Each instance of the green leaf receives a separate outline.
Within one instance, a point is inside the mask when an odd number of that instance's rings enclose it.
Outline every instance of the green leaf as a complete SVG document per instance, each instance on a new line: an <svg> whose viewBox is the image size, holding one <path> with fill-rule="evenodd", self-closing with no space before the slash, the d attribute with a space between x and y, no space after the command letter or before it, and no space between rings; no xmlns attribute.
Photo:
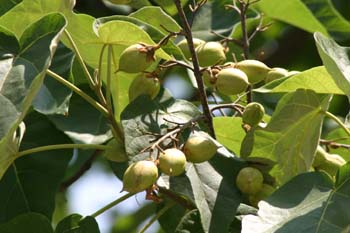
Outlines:
<svg viewBox="0 0 350 233"><path fill-rule="evenodd" d="M190 211L182 218L175 231L175 233L182 233L187 232L196 233L200 233L204 232L202 227L200 223L200 215L198 210L194 210Z"/></svg>
<svg viewBox="0 0 350 233"><path fill-rule="evenodd" d="M53 230L50 221L44 216L40 214L36 213L27 213L29 214L24 214L20 215L6 223L0 225L0 232L3 233L53 233Z"/></svg>
<svg viewBox="0 0 350 233"><path fill-rule="evenodd" d="M15 37L8 31L0 28L0 37L5 40L0 40L0 54L2 54L0 61L1 72L0 77L2 81L0 89L0 102L2 105L2 111L0 111L0 148L2 155L0 158L0 180L6 170L15 159L17 151L17 147L15 142L11 142L16 130L24 118L43 81L46 70L50 63L59 34L65 26L66 22L63 16L57 13L53 13L42 18L38 21L28 27L20 39L17 43Z"/></svg>
<svg viewBox="0 0 350 233"><path fill-rule="evenodd" d="M72 93L72 91L51 77L46 75L44 82L39 91L36 97L33 102L33 105L36 111L38 111L44 114L61 114L63 115L68 113L69 103ZM70 79L70 72L74 57L74 53L66 47L61 43L58 46L49 69L62 77L66 79Z"/></svg>
<svg viewBox="0 0 350 233"><path fill-rule="evenodd" d="M154 0L153 2L157 3L160 6L167 12L171 15L176 15L177 13L177 9L173 1L174 0ZM188 0L181 0L181 4L182 6L186 6Z"/></svg>
<svg viewBox="0 0 350 233"><path fill-rule="evenodd" d="M164 134L170 128L175 125L167 121L182 123L185 123L200 115L198 108L191 103L184 100L175 100L165 92L166 93L160 93L156 99L152 100L148 96L144 95L138 97L125 108L121 115L121 122L124 130L125 138L125 145L127 154L130 160L139 160L142 159L136 156L144 149L150 146L150 142L156 138L152 134ZM164 90L160 91L164 92ZM146 157L149 153L147 153Z"/></svg>
<svg viewBox="0 0 350 233"><path fill-rule="evenodd" d="M58 115L50 115L49 118L55 125L58 129L62 131L70 137L73 141L77 143L94 144L101 144L105 142L111 138L111 134L109 125L106 118L101 113L79 96L74 94L71 99L70 104L70 108L68 116ZM86 86L84 87L79 87L85 92L91 94L90 88Z"/></svg>
<svg viewBox="0 0 350 233"><path fill-rule="evenodd" d="M318 31L324 34L328 35L328 31L333 36L343 39L349 38L350 34L350 23L343 18L334 8L330 0L290 0L286 2L277 0L264 0L258 3L259 9L265 14L270 17L292 25L312 33Z"/></svg>
<svg viewBox="0 0 350 233"><path fill-rule="evenodd" d="M259 128L248 134L242 145L241 156L245 157L249 155L253 158L262 158L270 160L276 163L270 174L276 178L278 184L283 184L294 176L307 171L310 169L317 146L320 135L322 122L324 115L322 112L327 110L331 96L319 95L310 90L299 89L296 91L285 95L279 102L268 125L264 128Z"/></svg>
<svg viewBox="0 0 350 233"><path fill-rule="evenodd" d="M339 171L335 188L329 177L324 173L308 173L297 176L278 190L273 193L266 201L261 201L259 204L258 216L249 215L243 218L242 225L242 233L257 232L282 232L349 232L350 213L349 209L350 201L349 191L350 185L349 178L350 174L349 165L345 165Z"/></svg>
<svg viewBox="0 0 350 233"><path fill-rule="evenodd" d="M23 1L21 0L10 0L12 1L6 0L0 0L0 6L1 4L0 12L0 16L1 16L11 9L12 8L21 2Z"/></svg>
<svg viewBox="0 0 350 233"><path fill-rule="evenodd" d="M326 37L319 33L315 33L314 36L319 54L328 72L332 77L339 88L348 96L350 96L350 58L349 60L350 52L350 48L346 47L342 47L338 45L335 41L331 39Z"/></svg>
<svg viewBox="0 0 350 233"><path fill-rule="evenodd" d="M151 6L147 7L144 7L135 12L132 13L128 16L135 18L136 18L151 25L156 28L165 35L169 33L163 28L165 28L170 31L177 32L181 30L181 28L175 20L164 12L162 8L158 7ZM171 4L170 5L176 8L174 5L173 1L170 0ZM162 0L163 4L166 4L164 0Z"/></svg>
<svg viewBox="0 0 350 233"><path fill-rule="evenodd" d="M335 94L344 95L344 92L340 89L338 87L334 81L332 77L327 71L323 65L319 67L315 67L297 74L290 77L279 79L267 84L264 86L254 90L254 92L265 93L275 93L292 92L298 89L302 88L309 89L321 94Z"/></svg>
<svg viewBox="0 0 350 233"><path fill-rule="evenodd" d="M78 214L73 214L68 216L59 222L55 230L55 233L100 233L98 225L96 221L93 217L89 216L88 216L84 218L80 215Z"/></svg>
<svg viewBox="0 0 350 233"><path fill-rule="evenodd" d="M0 205L0 222L7 221L19 214L23 213L36 212L41 213L51 220L55 205L55 195L64 176L67 167L72 155L72 150L53 150L33 154L18 158L8 170L0 181L0 199L3 200ZM71 142L63 133L59 131L43 116L33 112L27 116L25 120L26 128L26 132L21 144L21 151L35 147L56 144L70 143Z"/></svg>
<svg viewBox="0 0 350 233"><path fill-rule="evenodd" d="M246 134L242 127L242 119L239 117L215 117L213 120L214 127L216 134L217 140L221 143L226 147L237 154L239 154L240 150L240 145Z"/></svg>

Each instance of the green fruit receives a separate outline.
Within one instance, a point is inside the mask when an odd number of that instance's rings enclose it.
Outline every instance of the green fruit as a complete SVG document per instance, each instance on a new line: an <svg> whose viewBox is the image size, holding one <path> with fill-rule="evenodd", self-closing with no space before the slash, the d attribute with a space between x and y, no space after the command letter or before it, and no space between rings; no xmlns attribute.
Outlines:
<svg viewBox="0 0 350 233"><path fill-rule="evenodd" d="M144 190L150 187L156 182L158 175L158 169L156 165L155 165L153 161L138 161L138 162L131 164L127 169L124 174L123 179L123 191L126 191L132 193L136 193Z"/></svg>
<svg viewBox="0 0 350 233"><path fill-rule="evenodd" d="M317 169L318 170L322 170L326 172L331 176L335 176L337 172L340 167L346 164L346 161L340 156L336 154L330 154L326 152L323 148L319 146L317 149L313 163L313 167Z"/></svg>
<svg viewBox="0 0 350 233"><path fill-rule="evenodd" d="M258 125L263 118L265 113L264 107L259 103L255 102L251 102L253 103L250 103L246 106L244 112L243 110L242 119L243 123L247 124L253 127L254 126Z"/></svg>
<svg viewBox="0 0 350 233"><path fill-rule="evenodd" d="M204 71L202 76L204 84L205 84L205 86L213 88L215 86L217 78L217 76L220 70L215 68L214 69L206 70Z"/></svg>
<svg viewBox="0 0 350 233"><path fill-rule="evenodd" d="M212 158L215 154L217 150L217 146L216 145L212 140L204 136L191 136L186 142L184 146L184 152L186 156L187 160L193 163L199 163L204 162Z"/></svg>
<svg viewBox="0 0 350 233"><path fill-rule="evenodd" d="M128 47L121 53L119 63L119 70L122 71L129 73L138 73L144 71L149 67L151 66L154 61L154 53L153 49L149 50L147 46L139 43L138 44L134 44Z"/></svg>
<svg viewBox="0 0 350 233"><path fill-rule="evenodd" d="M249 83L254 84L259 82L265 79L267 75L267 74L271 69L263 63L259 61L255 60L244 60L240 62L238 62L235 66L235 68L237 68L241 70L247 75L249 82Z"/></svg>
<svg viewBox="0 0 350 233"><path fill-rule="evenodd" d="M136 77L132 82L129 88L129 93L128 91L129 96L129 100L130 102L137 98L139 96L145 94L145 95L149 95L152 99L156 97L158 94L160 90L160 84L158 79L154 77L148 77L142 74Z"/></svg>
<svg viewBox="0 0 350 233"><path fill-rule="evenodd" d="M201 44L196 48L197 58L198 56L199 65L202 67L206 67L215 65L223 63L226 60L225 49L219 42L206 42L208 43Z"/></svg>
<svg viewBox="0 0 350 233"><path fill-rule="evenodd" d="M185 58L189 60L191 59L191 54L189 50L188 44L186 39L184 39L180 41L177 45L181 50L183 53ZM193 39L194 48L196 48L200 45L205 43L206 42L200 39L194 38Z"/></svg>
<svg viewBox="0 0 350 233"><path fill-rule="evenodd" d="M251 205L257 207L259 202L262 200L263 200L270 196L275 190L276 189L272 186L267 184L263 184L262 188L256 193L252 195L249 195L249 201Z"/></svg>
<svg viewBox="0 0 350 233"><path fill-rule="evenodd" d="M246 167L242 169L241 169L236 178L236 184L238 188L242 193L249 194L254 194L258 192L263 186L263 176L261 172L257 169L252 167Z"/></svg>
<svg viewBox="0 0 350 233"><path fill-rule="evenodd" d="M281 78L288 76L288 70L287 70L283 68L274 68L270 71L269 71L265 79L265 83L268 83Z"/></svg>
<svg viewBox="0 0 350 233"><path fill-rule="evenodd" d="M161 171L166 174L170 176L177 176L181 174L185 171L186 159L186 157L184 153L180 150L175 148L170 148L172 149L167 149L159 155L159 166Z"/></svg>
<svg viewBox="0 0 350 233"><path fill-rule="evenodd" d="M245 91L249 85L248 80L248 79L245 73L238 69L234 68L227 68L220 71L217 76L216 85L217 90L223 94L228 95L234 95L239 94Z"/></svg>

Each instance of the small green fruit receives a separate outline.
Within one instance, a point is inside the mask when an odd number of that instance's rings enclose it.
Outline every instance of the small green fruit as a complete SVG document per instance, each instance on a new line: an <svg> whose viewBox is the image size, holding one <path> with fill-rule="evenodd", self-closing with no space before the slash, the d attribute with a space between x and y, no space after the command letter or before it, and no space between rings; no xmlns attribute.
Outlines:
<svg viewBox="0 0 350 233"><path fill-rule="evenodd" d="M202 76L203 80L204 83L206 87L214 88L213 87L215 86L217 78L217 76L220 70L216 68L212 68L214 69L209 69L204 71Z"/></svg>
<svg viewBox="0 0 350 233"><path fill-rule="evenodd" d="M157 96L160 90L160 84L158 79L154 77L148 77L142 74L136 77L131 84L129 88L129 100L130 102L137 98L139 96L143 94L148 95L153 99Z"/></svg>
<svg viewBox="0 0 350 233"><path fill-rule="evenodd" d="M245 60L238 62L235 66L235 68L242 70L247 76L249 81L249 83L254 84L259 82L265 79L267 75L267 74L271 69L263 63L259 61L255 60Z"/></svg>
<svg viewBox="0 0 350 233"><path fill-rule="evenodd" d="M129 73L138 73L143 71L150 67L154 61L154 55L155 51L148 46L140 43L136 44L135 44L128 47L121 53L119 63L119 70L122 71Z"/></svg>
<svg viewBox="0 0 350 233"><path fill-rule="evenodd" d="M318 170L322 170L326 172L331 176L335 176L337 172L340 167L346 164L346 161L340 156L336 154L330 154L326 152L323 148L319 146L317 149L315 157L313 163L313 167L317 169Z"/></svg>
<svg viewBox="0 0 350 233"><path fill-rule="evenodd" d="M193 163L199 163L204 162L212 158L215 154L217 150L217 146L216 145L212 140L204 136L191 136L186 142L184 146L184 152L186 156L187 160Z"/></svg>
<svg viewBox="0 0 350 233"><path fill-rule="evenodd" d="M219 42L206 42L208 43L201 44L196 48L197 58L198 56L199 65L202 67L206 67L215 65L223 63L226 60L225 49Z"/></svg>
<svg viewBox="0 0 350 233"><path fill-rule="evenodd" d="M136 193L144 190L150 187L156 182L158 175L158 169L156 165L155 165L153 161L138 161L138 162L131 164L127 169L124 174L123 179L123 191L126 191L132 193Z"/></svg>
<svg viewBox="0 0 350 233"><path fill-rule="evenodd" d="M257 169L252 167L246 167L242 169L241 169L236 178L236 184L238 188L242 193L249 194L254 194L258 192L263 186L263 176L261 172Z"/></svg>
<svg viewBox="0 0 350 233"><path fill-rule="evenodd" d="M247 124L253 127L259 124L259 122L263 119L265 112L264 108L261 104L256 102L251 102L253 103L250 103L246 106L244 112L243 110L242 119L243 123Z"/></svg>
<svg viewBox="0 0 350 233"><path fill-rule="evenodd" d="M159 155L159 166L161 171L166 174L170 176L177 176L181 174L185 171L186 159L186 157L184 153L180 150L175 148L170 148L172 149L167 149Z"/></svg>
<svg viewBox="0 0 350 233"><path fill-rule="evenodd" d="M288 76L288 70L287 70L283 68L274 68L270 71L269 71L265 79L265 83L268 83L281 78Z"/></svg>
<svg viewBox="0 0 350 233"><path fill-rule="evenodd" d="M177 45L181 50L183 53L185 58L189 60L191 59L191 54L189 50L188 44L186 39L184 39L180 41ZM193 42L195 50L199 45L200 45L205 43L206 42L202 40L197 38L193 38Z"/></svg>
<svg viewBox="0 0 350 233"><path fill-rule="evenodd" d="M263 184L262 188L256 193L252 195L249 195L249 201L251 205L257 207L259 202L262 200L263 200L270 196L275 190L276 189L272 186L267 184Z"/></svg>
<svg viewBox="0 0 350 233"><path fill-rule="evenodd" d="M249 84L248 82L248 78L245 73L238 69L234 68L227 68L220 71L217 76L216 86L217 90L223 94L228 95L234 95L239 94L245 91L247 88Z"/></svg>

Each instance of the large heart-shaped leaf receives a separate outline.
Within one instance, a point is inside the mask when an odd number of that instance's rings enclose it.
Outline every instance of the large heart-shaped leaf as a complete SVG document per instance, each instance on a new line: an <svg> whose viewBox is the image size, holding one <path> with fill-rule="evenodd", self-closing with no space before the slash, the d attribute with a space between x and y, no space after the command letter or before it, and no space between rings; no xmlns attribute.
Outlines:
<svg viewBox="0 0 350 233"><path fill-rule="evenodd" d="M242 225L242 233L259 232L265 232L267 233L278 232L282 233L293 232L348 232L350 228L350 208L349 210L350 200L349 192L350 184L350 170L349 163L341 168L338 174L335 188L331 179L324 173L308 173L297 176L274 193L264 201L259 202L259 207L258 216L249 215L243 218Z"/></svg>
<svg viewBox="0 0 350 233"><path fill-rule="evenodd" d="M98 225L94 217L88 216L84 218L81 215L77 214L73 214L68 216L59 222L55 230L55 233L100 233Z"/></svg>
<svg viewBox="0 0 350 233"><path fill-rule="evenodd" d="M308 171L311 166L318 143L321 131L322 122L324 115L322 112L327 110L331 96L322 95L318 95L314 92L309 90L300 89L296 91L285 95L279 102L268 125L264 128L259 128L248 133L242 145L241 152L241 156L245 157L250 155L250 157L265 158L277 163L274 167L271 172L279 184L284 183L296 175Z"/></svg>
<svg viewBox="0 0 350 233"><path fill-rule="evenodd" d="M0 222L4 222L9 220L13 217L22 213L37 212L43 214L50 220L54 210L56 193L64 177L65 172L72 155L72 150L53 150L44 152L36 153L16 159L0 181L0 199L3 200L0 205ZM20 149L24 150L36 147L57 144L62 144L72 142L68 138L43 116L33 112L25 118L26 132L23 138Z"/></svg>
<svg viewBox="0 0 350 233"><path fill-rule="evenodd" d="M9 143L26 114L42 83L44 78L46 69L50 64L54 51L56 47L59 34L65 26L66 22L63 16L57 12L49 15L45 16L35 23L29 26L23 34L19 42L16 39L10 32L4 29L0 29L0 52L1 56L0 64L1 68L0 79L0 102L2 105L2 110L0 114L0 146L1 150L0 163L0 179L8 167L16 157L16 151L13 144ZM9 144L12 149L7 149Z"/></svg>
<svg viewBox="0 0 350 233"><path fill-rule="evenodd" d="M321 94L335 94L344 95L344 93L337 85L332 77L327 71L323 65L319 67L315 67L292 76L276 80L272 82L267 84L264 86L254 90L255 92L266 93L275 93L292 92L298 89L302 88L309 89Z"/></svg>

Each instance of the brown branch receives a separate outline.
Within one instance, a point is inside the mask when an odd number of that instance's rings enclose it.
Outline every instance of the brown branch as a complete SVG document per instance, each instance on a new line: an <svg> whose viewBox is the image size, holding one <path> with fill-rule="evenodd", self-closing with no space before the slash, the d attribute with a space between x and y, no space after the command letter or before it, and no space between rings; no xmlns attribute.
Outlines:
<svg viewBox="0 0 350 233"><path fill-rule="evenodd" d="M327 146L328 147L332 148L333 149L344 148L349 150L350 149L350 145L346 144L339 143L329 140L320 139L320 143Z"/></svg>
<svg viewBox="0 0 350 233"><path fill-rule="evenodd" d="M200 68L196 52L194 47L193 40L192 31L181 5L181 1L179 0L174 0L174 2L177 8L180 19L182 23L183 28L185 35L189 48L192 58L193 67L194 71L194 75L197 83L200 99L202 105L204 116L205 114L206 119L205 119L209 129L209 134L214 138L216 138L214 129L212 116L208 105L207 96L205 91L204 84L202 78L202 73L200 72Z"/></svg>
<svg viewBox="0 0 350 233"><path fill-rule="evenodd" d="M94 161L98 156L101 151L102 150L96 150L91 156L90 158L86 160L84 164L82 165L78 171L67 180L62 183L61 184L59 190L60 192L64 192L65 190L82 176L84 175L86 171L87 171L91 168L92 164Z"/></svg>

